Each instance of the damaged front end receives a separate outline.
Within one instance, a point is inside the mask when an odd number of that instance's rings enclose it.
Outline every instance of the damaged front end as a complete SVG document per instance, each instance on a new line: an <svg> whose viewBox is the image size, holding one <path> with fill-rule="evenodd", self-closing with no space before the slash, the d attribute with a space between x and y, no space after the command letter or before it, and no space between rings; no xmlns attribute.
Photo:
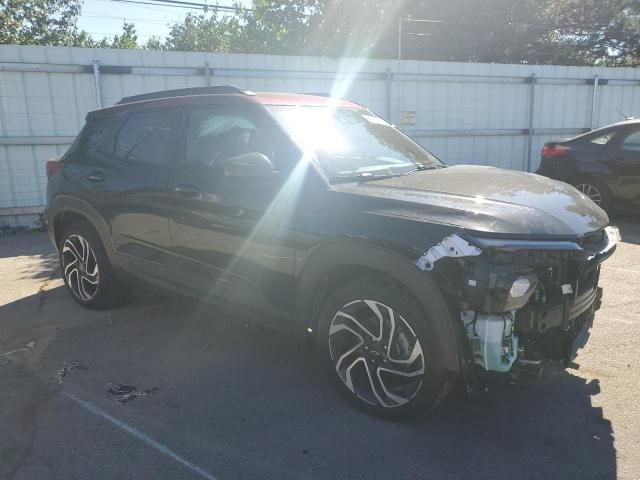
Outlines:
<svg viewBox="0 0 640 480"><path fill-rule="evenodd" d="M576 241L517 240L489 238L454 234L446 238L423 255L417 262L419 267L440 276L442 288L457 306L465 345L461 354L468 365L476 365L482 371L502 373L514 373L519 370L538 372L545 361L558 362L565 366L573 360L578 349L585 345L595 312L600 307L602 290L598 285L601 263L613 253L620 238L617 227L607 227L586 235Z"/></svg>

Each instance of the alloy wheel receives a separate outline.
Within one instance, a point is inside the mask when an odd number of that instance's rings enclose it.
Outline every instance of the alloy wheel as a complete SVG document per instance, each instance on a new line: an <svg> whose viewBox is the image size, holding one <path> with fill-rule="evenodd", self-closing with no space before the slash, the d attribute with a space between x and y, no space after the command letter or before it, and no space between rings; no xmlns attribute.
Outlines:
<svg viewBox="0 0 640 480"><path fill-rule="evenodd" d="M68 236L63 245L62 252L62 262L63 274L69 287L75 296L84 301L88 301L95 297L98 289L99 279L99 271L95 253L86 239L78 234L73 234Z"/></svg>
<svg viewBox="0 0 640 480"><path fill-rule="evenodd" d="M600 191L596 186L589 184L580 184L576 185L576 188L585 195L592 201L597 205L601 205L602 201L602 195Z"/></svg>
<svg viewBox="0 0 640 480"><path fill-rule="evenodd" d="M425 363L421 343L412 328L400 314L385 304L371 300L356 300L346 304L334 315L329 330L329 346L331 359L339 377L349 390L362 400L370 404L387 408L397 407L406 404L416 396L422 386Z"/></svg>

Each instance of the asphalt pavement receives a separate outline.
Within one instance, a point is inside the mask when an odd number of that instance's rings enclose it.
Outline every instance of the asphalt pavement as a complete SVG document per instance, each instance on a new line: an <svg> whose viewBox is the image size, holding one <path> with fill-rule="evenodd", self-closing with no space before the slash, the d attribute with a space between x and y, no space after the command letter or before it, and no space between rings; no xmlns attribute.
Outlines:
<svg viewBox="0 0 640 480"><path fill-rule="evenodd" d="M602 269L603 307L597 314L589 342L576 359L576 368L550 376L535 384L492 385L469 396L454 394L431 416L395 423L361 413L344 401L314 360L310 347L219 307L173 297L136 291L125 308L90 312L72 301L59 278L57 259L45 233L0 236L0 479L331 479L640 479L640 471L640 245L640 221L619 218L624 243Z"/></svg>

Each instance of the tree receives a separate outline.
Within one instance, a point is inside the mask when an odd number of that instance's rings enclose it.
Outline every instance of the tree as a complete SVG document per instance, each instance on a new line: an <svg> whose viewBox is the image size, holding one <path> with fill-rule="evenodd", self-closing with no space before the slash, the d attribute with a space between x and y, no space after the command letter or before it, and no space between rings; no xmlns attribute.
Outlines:
<svg viewBox="0 0 640 480"><path fill-rule="evenodd" d="M152 50L164 50L165 46L162 40L159 36L154 35L148 39L146 44L144 46L145 49Z"/></svg>
<svg viewBox="0 0 640 480"><path fill-rule="evenodd" d="M238 37L239 27L239 20L236 16L228 17L219 17L215 11L208 15L203 14L197 15L191 13L187 14L183 21L172 26L164 46L167 50L211 52L230 52L233 40Z"/></svg>
<svg viewBox="0 0 640 480"><path fill-rule="evenodd" d="M76 21L80 10L81 0L0 0L0 44L68 45L73 44L73 39L76 33Z"/></svg>
<svg viewBox="0 0 640 480"><path fill-rule="evenodd" d="M239 14L241 18L237 48L256 53L275 54L301 54L310 51L314 43L312 25L312 19L321 13L319 1L313 0L254 0L250 10L240 9Z"/></svg>
<svg viewBox="0 0 640 480"><path fill-rule="evenodd" d="M115 35L111 43L110 47L120 49L131 49L138 48L137 39L137 35L134 23L129 23L125 21L122 28L122 33L119 35Z"/></svg>
<svg viewBox="0 0 640 480"><path fill-rule="evenodd" d="M556 62L584 64L635 65L640 64L640 0L610 0L606 1L590 0L548 0L547 14L551 21L554 44L561 46L565 56L553 59Z"/></svg>
<svg viewBox="0 0 640 480"><path fill-rule="evenodd" d="M183 21L172 26L165 45L170 50L225 52L273 53L286 54L297 54L304 51L309 27L309 20L315 11L313 0L255 0L250 10L237 5L235 15L223 16L214 7L210 12L200 15L188 14Z"/></svg>

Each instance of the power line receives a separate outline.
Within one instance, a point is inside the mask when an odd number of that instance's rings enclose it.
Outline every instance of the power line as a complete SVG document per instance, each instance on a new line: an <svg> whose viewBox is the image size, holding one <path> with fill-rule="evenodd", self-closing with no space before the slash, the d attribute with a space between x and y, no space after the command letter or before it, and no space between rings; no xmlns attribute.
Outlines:
<svg viewBox="0 0 640 480"><path fill-rule="evenodd" d="M109 0L115 2L137 4L180 8L195 9L201 9L207 11L211 10L212 11L228 13L237 13L240 9L233 6L215 5L177 0L152 0L148 1L142 0ZM252 9L242 7L243 10L251 12Z"/></svg>
<svg viewBox="0 0 640 480"><path fill-rule="evenodd" d="M82 17L97 18L114 19L128 21L134 21L143 23L158 24L165 24L172 20L162 20L158 19L142 18L130 17L125 15L117 16L102 14L95 12L83 12L80 16Z"/></svg>

